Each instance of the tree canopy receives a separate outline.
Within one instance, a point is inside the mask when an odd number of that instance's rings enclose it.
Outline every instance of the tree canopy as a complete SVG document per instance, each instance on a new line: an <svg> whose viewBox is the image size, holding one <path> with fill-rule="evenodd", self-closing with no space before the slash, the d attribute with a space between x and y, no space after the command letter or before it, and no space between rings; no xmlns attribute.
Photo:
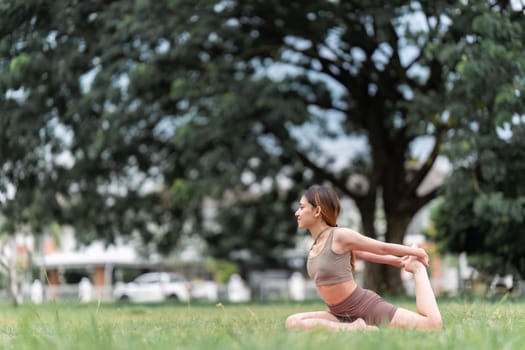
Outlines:
<svg viewBox="0 0 525 350"><path fill-rule="evenodd" d="M456 70L463 80L454 90L449 101L450 110L463 117L464 128L455 131L446 151L453 164L452 174L443 187L442 198L433 215L436 231L436 239L443 251L468 252L477 267L489 273L507 272L524 274L525 268L520 242L525 238L523 227L525 209L524 182L520 174L525 166L523 155L524 143L525 104L522 97L524 92L525 48L523 40L518 39L524 32L522 13L519 21L513 21L511 16L505 17L501 14L487 13L473 22L473 26L482 36L484 40L472 41L465 49Z"/></svg>
<svg viewBox="0 0 525 350"><path fill-rule="evenodd" d="M213 254L222 258L243 250L269 264L282 264L282 250L292 245L296 231L292 208L304 187L316 182L327 182L356 203L362 218L362 233L400 243L414 214L436 197L437 188L421 194L419 187L433 166L445 141L482 120L495 127L495 116L476 107L479 101L461 105L461 98L478 92L484 104L498 103L515 107L516 93L524 87L514 69L523 27L522 11L505 2L383 1L209 1L187 0L155 1L10 1L0 7L3 22L0 29L1 181L14 192L1 208L11 224L29 221L37 229L51 220L73 223L86 240L98 235L108 240L135 233L169 251L183 232L192 232L206 239ZM487 38L499 45L488 50L499 58L497 85L488 80L482 88L466 84L470 67L488 58L472 48L490 44ZM380 290L398 290L401 286L398 272L379 265L366 283ZM326 142L365 139L362 152L340 146L336 154L327 150ZM421 137L431 139L430 151L423 154L414 146ZM374 223L378 211L383 209L387 228L379 233ZM501 123L509 118L510 113L497 115ZM215 223L205 219L215 215Z"/></svg>
<svg viewBox="0 0 525 350"><path fill-rule="evenodd" d="M491 18L486 14L472 25L483 34L484 39L468 47L458 65L458 71L465 76L465 83L454 91L451 109L455 109L457 114L466 116L465 128L455 134L447 152L453 161L453 172L443 188L443 196L433 215L436 231L436 239L444 251L467 252L473 257L473 263L485 272L525 274L524 252L520 243L525 239L525 232L523 228L525 208L524 185L521 175L525 167L524 148L525 105L523 101L525 68L525 48L522 40L518 39L524 32L523 22L514 22L508 18L497 17Z"/></svg>
<svg viewBox="0 0 525 350"><path fill-rule="evenodd" d="M483 139L477 143L474 160L457 167L443 189L443 197L432 216L436 227L436 238L443 250L457 253L466 252L471 256L471 264L486 273L510 273L523 278L525 271L525 184L522 175L525 170L525 130L522 119L521 123L511 126L512 136L504 139Z"/></svg>

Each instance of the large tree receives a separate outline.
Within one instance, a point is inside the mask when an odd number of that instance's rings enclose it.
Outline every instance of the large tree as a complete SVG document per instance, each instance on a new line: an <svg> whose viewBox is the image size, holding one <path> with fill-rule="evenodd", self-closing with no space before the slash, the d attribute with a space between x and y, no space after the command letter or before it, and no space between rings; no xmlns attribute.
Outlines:
<svg viewBox="0 0 525 350"><path fill-rule="evenodd" d="M168 250L185 229L204 236L215 256L226 256L244 250L268 263L282 263L282 249L292 245L295 232L292 207L303 187L315 182L329 182L343 195L353 199L362 217L362 233L392 242L402 243L406 228L415 214L437 195L435 190L420 194L420 185L435 163L448 131L469 124L446 105L463 81L458 67L465 49L486 36L474 23L522 22L521 14L504 2L395 1L391 2L305 1L93 1L13 1L1 7L3 21L0 30L0 72L2 176L17 192L2 208L11 220L41 223L52 218L71 222L86 232L108 238L136 231ZM398 291L401 286L398 270L371 265L366 284L378 290ZM362 153L340 147L337 153L326 151L325 142L357 139L366 140ZM431 138L432 149L416 162L415 141L422 137ZM374 224L379 209L383 210L387 229L379 233ZM203 200L214 208L217 226L205 220L210 213L202 210ZM512 80L503 66L500 79ZM489 84L484 97L496 97Z"/></svg>
<svg viewBox="0 0 525 350"><path fill-rule="evenodd" d="M246 107L245 113L252 111L262 125L262 131L272 136L273 143L283 164L296 164L308 170L300 182L328 181L343 194L353 199L361 215L363 232L370 236L401 244L412 216L437 196L437 189L421 194L421 184L432 168L445 142L452 136L457 140L475 124L494 128L497 123L507 121L520 106L516 102L523 87L523 73L515 64L524 51L514 42L521 40L523 21L522 9L512 9L510 3L477 1L452 4L445 2L369 2L365 5L357 2L289 2L285 5L277 2L228 2L214 8L214 18L225 18L226 26L215 26L212 32L214 45L230 50L225 57L237 66L233 73L244 80L255 67L257 73L263 68L278 72L272 77L282 85L280 89L301 102L310 113L310 118L300 122L317 126L318 131L309 136L303 127L301 134L286 121L266 120L267 111ZM320 145L320 140L357 137L364 136L368 146L364 154L354 155L340 169L334 166L333 154L327 154ZM384 266L371 265L366 276L366 285L381 290L398 291L401 285L397 270ZM471 70L465 68L467 59L471 65L499 62L492 81L476 79L469 84ZM432 139L430 151L414 162L418 151L414 145L422 136ZM375 223L379 208L383 210L387 229L378 233ZM478 104L480 100L485 104L502 104L501 113L495 115ZM480 98L465 100L465 96L481 89L471 87L480 82L484 82ZM249 35L239 37L229 31L230 27ZM239 93L237 103L250 94ZM206 15L202 13L192 19L206 19ZM353 151L342 148L340 154ZM491 48L495 41L499 47Z"/></svg>
<svg viewBox="0 0 525 350"><path fill-rule="evenodd" d="M457 166L443 188L443 196L432 215L436 230L435 238L443 251L458 253L465 252L470 256L470 264L487 274L512 274L519 279L523 279L525 275L525 182L522 175L525 170L525 123L523 119L511 126L512 135L504 138L484 139L478 141L469 161Z"/></svg>
<svg viewBox="0 0 525 350"><path fill-rule="evenodd" d="M271 180L269 188L264 185L264 193L243 193L242 212L232 206L229 214L219 213L219 220L230 224L201 227L209 208L202 209L203 200L216 198L230 203L238 198L240 178L274 179L283 170L269 136L265 138L262 124L257 125L252 107L255 96L262 100L260 111L270 111L275 119L295 123L307 118L307 112L300 103L292 103L270 80L249 81L231 80L233 68L226 58L228 49L216 51L207 31L223 19L208 18L209 22L196 24L203 29L189 38L188 16L198 16L199 9L180 4L161 2L92 1L79 4L69 1L14 1L3 6L0 51L1 155L2 211L6 219L5 229L14 233L21 224L30 223L35 232L42 232L51 222L70 223L77 227L78 238L87 241L99 236L110 242L118 236L139 235L145 243L153 243L165 252L169 252L182 234L192 231L209 239L211 252L220 257L244 248L268 264L283 263L282 250L293 245L294 227L289 208L278 202L284 196ZM244 106L236 101L241 92L245 94ZM204 7L208 14L214 13L211 2ZM273 217L274 221L263 227L262 220ZM208 200L212 210L218 205ZM263 199L267 205L257 206Z"/></svg>
<svg viewBox="0 0 525 350"><path fill-rule="evenodd" d="M525 102L523 98L525 82L525 44L521 38L525 32L523 20L514 23L510 17L491 16L487 14L472 25L481 35L481 40L472 40L466 49L457 69L464 82L456 87L450 99L449 105L454 114L467 117L468 125L452 135L453 140L446 151L453 163L452 174L443 187L441 199L433 214L436 231L435 237L442 250L456 253L467 252L471 258L471 263L486 273L511 273L522 279L525 272L525 263L523 245L525 238L525 181L522 175L525 168Z"/></svg>

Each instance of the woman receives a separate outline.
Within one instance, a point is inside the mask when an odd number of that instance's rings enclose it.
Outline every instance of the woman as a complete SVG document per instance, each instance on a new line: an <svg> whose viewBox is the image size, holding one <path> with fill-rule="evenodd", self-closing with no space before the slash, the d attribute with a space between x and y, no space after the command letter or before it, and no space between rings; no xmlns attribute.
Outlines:
<svg viewBox="0 0 525 350"><path fill-rule="evenodd" d="M428 256L424 249L420 248L382 242L367 237L347 228L337 227L336 222L340 212L340 201L334 190L322 186L314 185L307 190L300 200L299 207L295 213L298 223L298 227L309 231L314 241L308 257L307 267L310 277L315 281L318 292L328 307L329 311L324 311L300 313L289 316L286 322L287 329L307 329L323 327L335 330L340 329L374 329L382 325L399 328L428 329L439 329L442 325L441 315L427 274ZM353 278L354 262L355 257L377 263L381 263L403 268L414 275L416 296L417 313L388 303L372 291L364 289L357 285Z"/></svg>

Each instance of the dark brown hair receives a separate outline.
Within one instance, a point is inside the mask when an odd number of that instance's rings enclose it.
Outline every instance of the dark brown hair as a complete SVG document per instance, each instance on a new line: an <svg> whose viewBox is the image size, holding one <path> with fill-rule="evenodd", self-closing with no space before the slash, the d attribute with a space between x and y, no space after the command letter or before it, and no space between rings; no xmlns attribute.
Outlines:
<svg viewBox="0 0 525 350"><path fill-rule="evenodd" d="M313 185L308 188L304 194L305 197L314 208L320 207L322 219L330 226L335 227L337 226L337 220L341 210L340 200L336 192L332 188L318 185ZM355 257L352 251L351 253L351 261L352 271L355 271Z"/></svg>
<svg viewBox="0 0 525 350"><path fill-rule="evenodd" d="M320 207L321 211L321 215L324 221L329 225L334 227L337 226L337 219L339 215L340 211L340 202L339 198L334 190L330 188L317 185L314 185L307 189L304 195L310 204L315 208Z"/></svg>

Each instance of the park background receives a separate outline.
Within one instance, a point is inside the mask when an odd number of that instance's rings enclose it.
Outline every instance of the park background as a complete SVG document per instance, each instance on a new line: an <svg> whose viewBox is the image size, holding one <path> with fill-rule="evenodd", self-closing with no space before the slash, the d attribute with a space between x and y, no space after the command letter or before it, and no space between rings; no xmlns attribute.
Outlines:
<svg viewBox="0 0 525 350"><path fill-rule="evenodd" d="M112 287L145 271L166 270L181 272L196 286L209 280L217 285L217 300L228 300L227 286L232 276L241 276L255 299L292 298L289 287L294 271L305 277L304 260L311 242L306 232L298 232L293 214L303 190L315 182L333 186L345 202L340 224L387 242L424 244L433 258L431 273L438 294L491 296L502 288L518 298L522 293L525 268L525 125L524 103L525 73L523 2L517 1L370 1L365 3L350 1L34 1L1 1L0 7L0 200L2 285L6 298L16 304L31 300L33 282L41 282L44 302L78 298L78 283L87 276L95 289L89 300L112 301ZM386 295L410 295L410 280L393 267L365 264L357 274L363 285ZM306 280L306 300L317 296ZM260 291L273 283L276 291Z"/></svg>

